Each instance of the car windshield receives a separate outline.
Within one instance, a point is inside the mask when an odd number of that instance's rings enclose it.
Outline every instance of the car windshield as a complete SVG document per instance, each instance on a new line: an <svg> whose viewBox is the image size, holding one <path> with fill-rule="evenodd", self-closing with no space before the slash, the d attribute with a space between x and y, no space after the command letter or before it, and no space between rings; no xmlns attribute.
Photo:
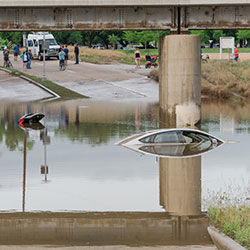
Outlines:
<svg viewBox="0 0 250 250"><path fill-rule="evenodd" d="M47 45L58 45L55 39L47 39L45 40L46 44ZM43 40L39 40L39 44L42 45L43 44Z"/></svg>
<svg viewBox="0 0 250 250"><path fill-rule="evenodd" d="M57 43L55 39L46 39L46 43L49 45L57 45Z"/></svg>

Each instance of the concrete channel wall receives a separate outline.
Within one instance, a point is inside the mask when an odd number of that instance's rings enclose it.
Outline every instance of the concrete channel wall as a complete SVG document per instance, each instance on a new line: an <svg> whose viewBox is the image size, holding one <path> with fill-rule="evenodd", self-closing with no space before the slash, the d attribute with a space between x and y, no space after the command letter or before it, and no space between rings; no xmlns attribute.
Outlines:
<svg viewBox="0 0 250 250"><path fill-rule="evenodd" d="M204 244L211 244L211 240L207 232L207 228L208 222L204 215L184 217L170 216L166 213L153 213L119 212L97 213L91 213L4 213L0 214L0 245L12 244L13 245L32 244L83 245L117 245L121 244L132 245L166 245L191 244L195 245Z"/></svg>

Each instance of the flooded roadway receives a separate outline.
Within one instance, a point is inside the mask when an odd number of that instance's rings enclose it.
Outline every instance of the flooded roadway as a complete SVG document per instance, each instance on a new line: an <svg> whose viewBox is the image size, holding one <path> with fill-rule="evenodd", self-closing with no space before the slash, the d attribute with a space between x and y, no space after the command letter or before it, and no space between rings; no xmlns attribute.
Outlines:
<svg viewBox="0 0 250 250"><path fill-rule="evenodd" d="M241 186L249 181L249 167L250 157L248 152L250 119L247 106L232 107L228 104L218 104L202 103L202 129L223 139L240 141L240 143L225 145L201 156L189 159L162 159L137 153L114 145L119 140L135 133L159 127L158 103L133 103L127 104L107 102L98 102L87 100L74 101L43 103L36 102L20 103L11 103L1 102L0 115L0 166L1 170L0 185L0 209L2 211L0 223L5 229L0 238L0 244L28 244L36 231L34 244L41 244L45 240L46 244L81 245L153 245L210 245L211 242L206 232L207 221L205 216L207 191L222 191L230 185ZM18 126L17 121L22 113L31 112L43 112L46 116L43 122L46 129L25 131ZM50 215L46 212L56 212ZM48 230L45 234L44 227ZM81 237L88 234L87 238ZM22 214L15 212L27 212Z"/></svg>
<svg viewBox="0 0 250 250"><path fill-rule="evenodd" d="M30 244L40 245L77 246L96 246L101 245L105 249L124 249L121 245L134 246L142 248L169 249L214 249L206 230L208 223L205 214L210 193L227 191L229 187L244 187L249 181L249 167L250 157L248 152L250 119L249 106L202 102L202 122L201 129L225 140L235 140L241 143L224 145L201 156L188 159L165 159L137 153L115 145L116 142L128 136L147 130L164 126L164 121L159 115L156 91L138 99L138 92L143 93L146 83L138 84L127 86L126 89L118 87L111 93L117 93L118 88L122 94L109 96L112 101L96 99L46 102L27 100L32 94L32 89L26 87L22 90L29 89L30 94L20 101L11 102L15 97L2 99L0 106L0 197L1 201L0 208L0 245L6 249L6 245L24 245L26 250ZM45 128L40 130L22 129L18 126L18 119L26 112L40 112L46 115L42 122ZM90 93L95 93L95 87L100 92L103 86L91 85ZM124 102L118 101L121 96L128 99ZM11 79L21 84L23 80ZM130 82L122 78L126 85ZM33 99L44 99L38 96ZM68 82L61 85L67 86ZM77 88L73 83L72 88ZM153 85L148 85L150 90Z"/></svg>

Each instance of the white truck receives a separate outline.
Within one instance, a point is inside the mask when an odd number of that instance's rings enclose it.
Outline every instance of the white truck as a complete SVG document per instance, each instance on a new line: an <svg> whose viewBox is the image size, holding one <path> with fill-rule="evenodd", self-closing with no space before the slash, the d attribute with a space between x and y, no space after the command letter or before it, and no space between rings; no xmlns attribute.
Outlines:
<svg viewBox="0 0 250 250"><path fill-rule="evenodd" d="M38 59L41 60L43 59L43 37L44 33L42 32L35 32L37 33L32 33L28 35L26 42L28 50L31 50L33 57ZM51 57L58 57L58 54L60 46L57 43L53 35L48 33L49 32L45 32L45 55L46 59L50 58Z"/></svg>

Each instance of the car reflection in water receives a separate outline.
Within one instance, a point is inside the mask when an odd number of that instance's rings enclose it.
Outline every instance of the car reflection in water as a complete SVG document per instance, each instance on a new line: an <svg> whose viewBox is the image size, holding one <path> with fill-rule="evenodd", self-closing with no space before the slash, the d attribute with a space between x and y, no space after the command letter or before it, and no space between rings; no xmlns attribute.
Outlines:
<svg viewBox="0 0 250 250"><path fill-rule="evenodd" d="M30 123L19 124L19 127L26 130L41 130L45 128L43 124L39 122L35 122L37 123L28 124Z"/></svg>
<svg viewBox="0 0 250 250"><path fill-rule="evenodd" d="M216 137L205 132L199 130L183 128L184 129L162 129L150 131L132 136L125 139L115 144L120 145L140 153L163 157L176 158L180 158L197 156L201 154L209 151L225 143L224 141Z"/></svg>

